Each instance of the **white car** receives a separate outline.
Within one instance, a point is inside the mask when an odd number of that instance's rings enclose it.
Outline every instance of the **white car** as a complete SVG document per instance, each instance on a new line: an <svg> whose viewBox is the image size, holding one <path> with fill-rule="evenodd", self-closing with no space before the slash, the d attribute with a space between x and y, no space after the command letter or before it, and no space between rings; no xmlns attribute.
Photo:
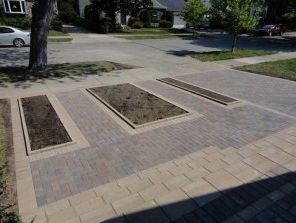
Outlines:
<svg viewBox="0 0 296 223"><path fill-rule="evenodd" d="M13 27L5 26L0 26L0 45L13 45L16 47L22 47L30 44L30 34L31 33L22 31Z"/></svg>

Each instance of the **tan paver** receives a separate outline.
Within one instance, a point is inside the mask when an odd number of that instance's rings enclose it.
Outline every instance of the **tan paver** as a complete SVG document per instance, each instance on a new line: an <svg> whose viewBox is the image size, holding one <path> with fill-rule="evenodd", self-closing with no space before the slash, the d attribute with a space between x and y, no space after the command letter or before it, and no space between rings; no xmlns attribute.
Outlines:
<svg viewBox="0 0 296 223"><path fill-rule="evenodd" d="M183 187L182 188L183 191L200 206L202 206L214 199L220 196L220 194L215 187L214 187L209 183L203 179L201 178L192 183Z"/></svg>
<svg viewBox="0 0 296 223"><path fill-rule="evenodd" d="M160 196L168 192L168 189L162 184L157 184L159 185L154 185L148 188L147 189L140 192L139 193L145 201L149 201L150 200L155 199Z"/></svg>
<svg viewBox="0 0 296 223"><path fill-rule="evenodd" d="M210 172L210 171L207 170L203 167L199 167L201 168L194 169L186 173L185 176L186 176L192 181L196 181L196 180L201 178L211 173Z"/></svg>
<svg viewBox="0 0 296 223"><path fill-rule="evenodd" d="M190 171L191 170L193 169L186 164L182 164L180 165L172 168L168 171L171 173L175 176L178 176L186 173Z"/></svg>
<svg viewBox="0 0 296 223"><path fill-rule="evenodd" d="M217 160L215 160L203 166L206 168L206 169L212 172L214 172L221 169L226 167L227 166L229 165L225 162L219 159Z"/></svg>
<svg viewBox="0 0 296 223"><path fill-rule="evenodd" d="M117 214L127 214L142 210L144 210L144 204L146 204L143 198L138 194L134 194L132 195L116 201L112 203L112 205L114 208ZM151 202L150 204L152 204ZM146 209L146 206L145 207Z"/></svg>
<svg viewBox="0 0 296 223"><path fill-rule="evenodd" d="M117 216L115 212L111 206L112 205L106 205L101 207L100 208L87 213L79 216L81 220L82 223L97 223L105 220L110 219Z"/></svg>
<svg viewBox="0 0 296 223"><path fill-rule="evenodd" d="M244 162L260 171L260 172L265 173L278 166L279 165L259 154L257 154L252 156L251 156L243 160Z"/></svg>
<svg viewBox="0 0 296 223"><path fill-rule="evenodd" d="M203 178L206 180L216 187L218 189L221 191L235 187L239 186L243 183L229 173L224 170L220 170L216 172L206 176Z"/></svg>
<svg viewBox="0 0 296 223"><path fill-rule="evenodd" d="M188 213L192 211L197 207L194 203L184 192L179 189L171 191L170 192L164 195L157 198L156 200L157 204L161 206L164 211L171 220L175 220Z"/></svg>
<svg viewBox="0 0 296 223"><path fill-rule="evenodd" d="M175 177L168 180L164 182L164 185L170 190L172 190L177 189L190 183L191 182L185 175L181 175L176 177Z"/></svg>
<svg viewBox="0 0 296 223"><path fill-rule="evenodd" d="M173 177L173 176L170 172L166 171L161 171L163 172L159 172L154 174L150 176L149 175L149 179L155 184L158 184L163 182Z"/></svg>
<svg viewBox="0 0 296 223"><path fill-rule="evenodd" d="M262 174L255 169L248 165L242 162L238 162L237 164L234 164L225 168L226 172L227 171L240 180L245 183L247 183L261 176Z"/></svg>
<svg viewBox="0 0 296 223"><path fill-rule="evenodd" d="M73 206L95 198L97 197L96 193L92 190L84 192L83 192L75 195L69 198L70 204Z"/></svg>
<svg viewBox="0 0 296 223"><path fill-rule="evenodd" d="M91 199L87 201L82 202L75 205L74 206L75 212L79 215L81 215L91 211L96 210L105 205L105 203L103 199L100 197L96 197L98 198Z"/></svg>
<svg viewBox="0 0 296 223"><path fill-rule="evenodd" d="M119 200L125 197L127 197L131 194L130 193L127 188L120 188L120 189L109 191L103 194L103 199L108 203L115 202L113 201Z"/></svg>

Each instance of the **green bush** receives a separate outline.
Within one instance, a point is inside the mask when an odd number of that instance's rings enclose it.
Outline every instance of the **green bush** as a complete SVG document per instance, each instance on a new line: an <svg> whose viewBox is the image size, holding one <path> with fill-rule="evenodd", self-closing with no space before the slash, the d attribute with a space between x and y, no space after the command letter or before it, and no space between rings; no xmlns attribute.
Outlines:
<svg viewBox="0 0 296 223"><path fill-rule="evenodd" d="M0 213L0 223L20 223L22 222L18 214L14 213Z"/></svg>
<svg viewBox="0 0 296 223"><path fill-rule="evenodd" d="M144 27L143 23L141 21L137 21L133 23L132 26L133 29L140 29Z"/></svg>
<svg viewBox="0 0 296 223"><path fill-rule="evenodd" d="M159 27L164 28L172 28L173 27L173 23L168 21L162 20L159 22Z"/></svg>
<svg viewBox="0 0 296 223"><path fill-rule="evenodd" d="M108 17L102 19L97 21L89 20L81 20L79 21L80 25L81 26L87 29L97 33L109 33L112 29L112 23L110 18Z"/></svg>
<svg viewBox="0 0 296 223"><path fill-rule="evenodd" d="M292 12L288 12L288 13L283 14L280 19L280 22L286 25L291 26L295 26L296 20L296 14Z"/></svg>
<svg viewBox="0 0 296 223"><path fill-rule="evenodd" d="M63 25L61 20L53 20L51 23L51 29L54 30L58 31L62 31L62 25Z"/></svg>
<svg viewBox="0 0 296 223"><path fill-rule="evenodd" d="M15 27L24 30L26 30L31 28L31 19L27 17L0 17L0 25L3 25Z"/></svg>
<svg viewBox="0 0 296 223"><path fill-rule="evenodd" d="M71 3L64 1L58 1L59 16L63 22L68 23L73 23L73 21L76 17L80 17L79 16L76 12L73 5Z"/></svg>
<svg viewBox="0 0 296 223"><path fill-rule="evenodd" d="M174 23L174 16L173 12L166 11L168 12L166 12L166 16L165 20L170 22L173 23Z"/></svg>
<svg viewBox="0 0 296 223"><path fill-rule="evenodd" d="M137 17L130 17L128 21L128 26L132 27L135 22L140 22L140 19Z"/></svg>

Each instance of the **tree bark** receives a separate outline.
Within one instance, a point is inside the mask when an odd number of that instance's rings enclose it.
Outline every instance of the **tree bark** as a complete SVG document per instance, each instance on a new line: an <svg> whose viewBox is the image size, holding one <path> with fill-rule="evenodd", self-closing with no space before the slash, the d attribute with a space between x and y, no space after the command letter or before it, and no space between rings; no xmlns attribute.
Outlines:
<svg viewBox="0 0 296 223"><path fill-rule="evenodd" d="M33 5L32 10L32 19L31 34L30 55L29 66L29 70L33 71L44 70L47 66L47 40L51 22L55 15L57 15L57 4L56 0L36 0Z"/></svg>
<svg viewBox="0 0 296 223"><path fill-rule="evenodd" d="M233 54L235 51L235 49L237 41L237 34L235 33L233 37L232 48L231 52L232 51Z"/></svg>

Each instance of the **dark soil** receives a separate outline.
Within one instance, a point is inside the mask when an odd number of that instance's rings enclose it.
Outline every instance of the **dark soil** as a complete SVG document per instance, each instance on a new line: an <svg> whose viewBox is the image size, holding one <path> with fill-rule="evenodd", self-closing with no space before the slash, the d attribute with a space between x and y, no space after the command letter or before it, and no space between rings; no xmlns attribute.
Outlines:
<svg viewBox="0 0 296 223"><path fill-rule="evenodd" d="M174 85L185 90L189 90L191 92L205 97L214 99L215 101L220 102L223 104L227 104L225 105L232 103L237 102L237 100L211 91L206 89L201 88L193 85L170 78L163 78L158 80L169 84Z"/></svg>
<svg viewBox="0 0 296 223"><path fill-rule="evenodd" d="M71 141L71 139L60 120L51 104L46 96L34 96L36 97L22 98L21 100L22 104L27 127L30 140L31 148L32 151L41 149L49 146L53 146L66 143Z"/></svg>
<svg viewBox="0 0 296 223"><path fill-rule="evenodd" d="M138 88L133 85L129 84L122 84L118 85L94 88L90 89L92 92L101 98L115 109L124 116L135 125L139 125L163 119L183 114L188 113L188 112L143 90Z"/></svg>
<svg viewBox="0 0 296 223"><path fill-rule="evenodd" d="M17 196L15 179L14 162L13 143L11 121L11 117L10 104L8 100L0 99L0 142L0 222L1 220L2 213L7 213L17 211Z"/></svg>

